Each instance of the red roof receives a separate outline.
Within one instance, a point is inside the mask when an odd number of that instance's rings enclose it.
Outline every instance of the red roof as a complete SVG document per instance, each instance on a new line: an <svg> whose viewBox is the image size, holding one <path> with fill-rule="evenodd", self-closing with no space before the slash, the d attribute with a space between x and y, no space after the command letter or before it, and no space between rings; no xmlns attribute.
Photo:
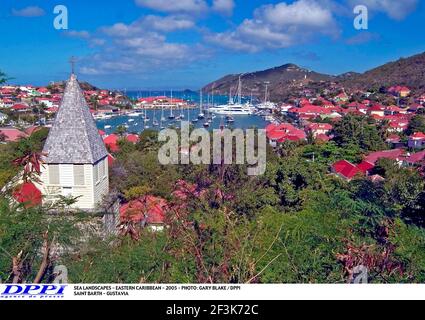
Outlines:
<svg viewBox="0 0 425 320"><path fill-rule="evenodd" d="M135 134L128 134L126 137L127 140L132 143L137 143L139 140L139 136Z"/></svg>
<svg viewBox="0 0 425 320"><path fill-rule="evenodd" d="M342 160L337 162L332 166L333 171L347 179L351 180L353 178L362 171L359 169L353 164L345 160Z"/></svg>
<svg viewBox="0 0 425 320"><path fill-rule="evenodd" d="M0 130L0 134L4 134L6 138L5 140L8 142L15 142L23 138L27 137L27 134L17 129L13 128L1 128Z"/></svg>
<svg viewBox="0 0 425 320"><path fill-rule="evenodd" d="M407 158L407 162L412 164L416 164L421 162L425 160L425 150L414 154L413 154Z"/></svg>
<svg viewBox="0 0 425 320"><path fill-rule="evenodd" d="M25 204L27 208L36 206L41 204L42 202L42 194L40 190L32 183L25 183L19 187L14 191L13 196L14 198L17 202Z"/></svg>
<svg viewBox="0 0 425 320"><path fill-rule="evenodd" d="M29 106L22 104L16 104L10 109L17 110L25 110L29 109Z"/></svg>
<svg viewBox="0 0 425 320"><path fill-rule="evenodd" d="M106 146L113 152L118 152L119 150L118 142L119 138L116 134L112 134L103 139L103 140Z"/></svg>
<svg viewBox="0 0 425 320"><path fill-rule="evenodd" d="M50 91L46 88L42 87L42 88L37 89L38 92L43 93L47 93Z"/></svg>
<svg viewBox="0 0 425 320"><path fill-rule="evenodd" d="M389 136L386 140L388 142L397 143L401 141L401 140L400 136L396 135L397 134L393 134Z"/></svg>
<svg viewBox="0 0 425 320"><path fill-rule="evenodd" d="M366 161L361 162L358 166L357 164L357 168L365 174L369 173L367 172L369 171L375 167L373 164Z"/></svg>
<svg viewBox="0 0 425 320"><path fill-rule="evenodd" d="M50 107L46 109L47 112L52 113L56 113L59 109L58 107Z"/></svg>
<svg viewBox="0 0 425 320"><path fill-rule="evenodd" d="M333 112L327 108L322 107L309 104L307 104L300 108L291 108L289 111L293 113L306 114L312 114L316 115L323 114L330 114Z"/></svg>
<svg viewBox="0 0 425 320"><path fill-rule="evenodd" d="M271 124L266 127L266 131L268 139L280 142L284 142L286 140L298 141L306 138L306 135L304 131L299 129L288 123L277 124Z"/></svg>
<svg viewBox="0 0 425 320"><path fill-rule="evenodd" d="M148 224L164 224L168 207L167 201L161 198L149 195L139 199L131 201L120 208L120 217L122 221L130 221L136 223L140 223L144 221Z"/></svg>
<svg viewBox="0 0 425 320"><path fill-rule="evenodd" d="M404 86L393 86L388 89L388 92L395 93L406 92L410 92L410 89L408 87Z"/></svg>
<svg viewBox="0 0 425 320"><path fill-rule="evenodd" d="M325 142L330 141L330 137L325 134L319 134L316 136L316 140L325 141Z"/></svg>
<svg viewBox="0 0 425 320"><path fill-rule="evenodd" d="M117 152L119 151L119 147L118 143L119 139L119 136L115 134L111 134L103 139L104 142L107 147L109 147L112 152ZM129 134L125 137L129 142L133 143L137 143L139 140L139 136L134 134Z"/></svg>
<svg viewBox="0 0 425 320"><path fill-rule="evenodd" d="M384 107L380 105L375 105L368 109L370 111L380 111L378 112L384 111L385 107Z"/></svg>
<svg viewBox="0 0 425 320"><path fill-rule="evenodd" d="M374 164L380 159L389 159L396 160L400 158L404 153L404 150L400 149L394 149L392 150L380 151L369 154L364 160L368 162Z"/></svg>
<svg viewBox="0 0 425 320"><path fill-rule="evenodd" d="M333 126L327 123L312 123L308 125L308 129L309 129L313 131L321 130L325 130L329 131L333 129Z"/></svg>
<svg viewBox="0 0 425 320"><path fill-rule="evenodd" d="M409 137L410 139L415 140L425 140L425 134L421 132L417 132L415 133Z"/></svg>

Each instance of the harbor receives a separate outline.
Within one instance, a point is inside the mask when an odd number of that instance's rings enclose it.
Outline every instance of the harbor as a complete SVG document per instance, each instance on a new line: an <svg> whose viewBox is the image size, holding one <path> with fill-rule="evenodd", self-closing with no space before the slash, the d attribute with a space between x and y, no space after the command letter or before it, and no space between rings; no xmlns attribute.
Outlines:
<svg viewBox="0 0 425 320"><path fill-rule="evenodd" d="M204 128L212 130L223 128L238 128L242 129L255 128L263 128L269 123L274 121L272 111L275 105L267 100L267 91L264 102L259 102L252 97L246 97L242 95L242 84L239 78L237 93L234 97L230 91L229 96L219 95L183 91L179 92L170 91L168 97L166 92L127 92L128 96L135 101L133 109L118 112L100 113L93 114L98 127L108 135L114 133L118 127L124 127L128 132L137 134L149 129L160 130L181 126L181 122L189 122L196 128ZM265 102L269 107L269 111L264 108Z"/></svg>
<svg viewBox="0 0 425 320"><path fill-rule="evenodd" d="M211 130L220 128L221 127L246 129L251 128L264 128L268 122L261 116L253 114L251 115L240 115L229 118L223 115L217 115L211 114L211 116L206 115L204 119L199 119L199 109L189 109L185 110L185 118L180 118L176 117L170 120L171 110L164 110L164 118L161 122L161 110L147 110L135 117L136 113L131 113L118 115L105 119L98 119L96 122L99 129L105 131L106 134L112 134L121 126L125 127L129 133L140 133L149 129L158 130L175 127L179 127L182 121L189 121L195 128L205 128L209 120L209 124L207 128ZM175 114L175 109L172 113Z"/></svg>

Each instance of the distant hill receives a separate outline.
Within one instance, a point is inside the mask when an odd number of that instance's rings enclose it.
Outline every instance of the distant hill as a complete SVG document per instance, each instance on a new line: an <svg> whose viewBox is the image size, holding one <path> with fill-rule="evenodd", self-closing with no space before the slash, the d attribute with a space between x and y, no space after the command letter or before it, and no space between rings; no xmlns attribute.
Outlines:
<svg viewBox="0 0 425 320"><path fill-rule="evenodd" d="M266 82L268 83L271 97L281 97L288 93L293 86L298 87L312 82L329 81L335 79L332 76L318 73L298 66L294 64L286 64L281 66L261 71L243 74L242 77L243 95L248 95L252 92L254 95L262 97L265 93ZM232 94L235 94L238 86L238 82L239 74L235 74L231 75L228 75L214 82L209 84L202 89L206 92L213 92L220 94L229 94L230 90L232 90Z"/></svg>
<svg viewBox="0 0 425 320"><path fill-rule="evenodd" d="M96 87L87 82L79 82L80 86L83 89L81 90L94 91L98 90L100 89ZM63 89L65 88L66 82L64 81L59 81L61 82L56 82L50 85L50 86L55 87L59 87Z"/></svg>
<svg viewBox="0 0 425 320"><path fill-rule="evenodd" d="M349 72L337 76L333 76L319 73L300 67L294 64L286 64L282 66L257 72L247 73L242 76L243 90L243 95L250 95L251 90L255 96L263 97L265 89L265 83L269 83L270 95L272 99L277 100L288 96L296 89L314 87L317 83L324 82L335 82L348 89L365 89L385 87L396 85L403 85L407 86L415 91L425 91L425 52L408 58L403 58L397 61L388 63L384 65L363 73ZM226 76L209 84L202 89L206 92L213 92L223 94L228 94L231 88L234 95L237 89L239 74L235 74Z"/></svg>
<svg viewBox="0 0 425 320"><path fill-rule="evenodd" d="M367 89L373 87L386 87L396 85L404 85L415 90L421 90L425 89L425 52L408 58L402 58L395 62L391 62L361 74L356 74L342 79L341 84L348 88L357 89Z"/></svg>

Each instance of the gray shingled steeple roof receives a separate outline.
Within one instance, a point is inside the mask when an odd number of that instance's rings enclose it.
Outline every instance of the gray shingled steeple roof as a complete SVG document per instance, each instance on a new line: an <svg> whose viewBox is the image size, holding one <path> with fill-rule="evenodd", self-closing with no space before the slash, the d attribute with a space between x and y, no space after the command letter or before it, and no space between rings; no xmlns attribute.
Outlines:
<svg viewBox="0 0 425 320"><path fill-rule="evenodd" d="M106 157L108 153L96 126L95 122L90 112L76 77L73 73L67 83L61 104L58 112L45 144L43 152L46 153L45 162L48 164L93 164Z"/></svg>

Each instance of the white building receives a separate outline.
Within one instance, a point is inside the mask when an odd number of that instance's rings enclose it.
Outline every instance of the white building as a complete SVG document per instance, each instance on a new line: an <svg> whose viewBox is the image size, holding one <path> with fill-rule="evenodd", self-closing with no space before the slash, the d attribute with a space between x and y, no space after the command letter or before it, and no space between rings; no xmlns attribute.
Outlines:
<svg viewBox="0 0 425 320"><path fill-rule="evenodd" d="M6 114L0 113L0 123L2 123L6 121L8 117L9 116L4 115Z"/></svg>
<svg viewBox="0 0 425 320"><path fill-rule="evenodd" d="M107 155L107 151L83 95L76 77L73 73L67 83L62 101L58 112L45 144L43 152L45 156L41 179L42 183L39 187L43 194L43 202L54 202L60 195L78 198L74 208L85 210L94 210L109 191L109 177Z"/></svg>

